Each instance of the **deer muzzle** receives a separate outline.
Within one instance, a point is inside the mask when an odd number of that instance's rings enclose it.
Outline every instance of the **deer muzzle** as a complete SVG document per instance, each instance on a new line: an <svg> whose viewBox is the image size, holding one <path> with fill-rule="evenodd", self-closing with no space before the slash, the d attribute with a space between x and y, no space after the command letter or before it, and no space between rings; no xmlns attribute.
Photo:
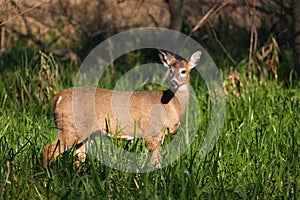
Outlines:
<svg viewBox="0 0 300 200"><path fill-rule="evenodd" d="M176 91L178 89L179 85L177 81L175 80L171 80L170 83L170 87L171 89Z"/></svg>

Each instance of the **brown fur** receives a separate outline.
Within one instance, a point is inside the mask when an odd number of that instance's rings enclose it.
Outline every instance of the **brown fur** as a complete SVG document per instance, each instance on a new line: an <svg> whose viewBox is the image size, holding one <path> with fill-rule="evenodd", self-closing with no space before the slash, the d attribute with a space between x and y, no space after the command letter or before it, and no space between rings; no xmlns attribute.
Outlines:
<svg viewBox="0 0 300 200"><path fill-rule="evenodd" d="M178 91L174 94L171 90L163 91L153 91L133 92L117 91L86 86L88 87L75 87L64 90L55 95L52 105L52 111L54 118L56 127L58 130L58 137L50 144L45 147L43 158L43 163L46 167L55 157L77 143L76 147L79 152L78 156L80 161L84 161L85 151L85 140L92 134L100 131L104 133L114 135L118 130L118 137L133 136L134 129L133 124L137 126L138 130L138 137L146 138L146 146L149 151L152 151L151 163L159 167L160 161L159 151L165 129L168 129L171 134L175 134L178 130L180 126L180 119L184 112L187 104L189 92L188 89ZM164 58L171 61L170 67L176 72L176 77L181 84L189 85L189 72L191 68L188 61L177 60L171 55L167 53ZM187 70L186 76L179 73L183 69Z"/></svg>

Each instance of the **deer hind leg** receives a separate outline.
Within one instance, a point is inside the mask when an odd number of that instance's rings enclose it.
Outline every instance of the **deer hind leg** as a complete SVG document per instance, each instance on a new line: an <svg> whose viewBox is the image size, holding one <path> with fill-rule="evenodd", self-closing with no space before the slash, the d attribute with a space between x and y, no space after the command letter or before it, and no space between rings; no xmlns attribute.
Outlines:
<svg viewBox="0 0 300 200"><path fill-rule="evenodd" d="M159 151L161 146L162 136L161 134L158 135L150 137L146 137L146 146L149 151L152 151L151 159L150 160L152 165L153 165L158 168L162 167L161 166L161 156Z"/></svg>
<svg viewBox="0 0 300 200"><path fill-rule="evenodd" d="M58 138L51 143L47 145L44 149L43 160L43 166L45 167L49 165L56 157L65 151L70 148L75 144L76 144L76 157L77 157L79 161L84 161L85 157L85 148L83 143L79 143L77 142L81 139L80 138L78 135L70 134L65 137L67 135L65 135L62 133L61 133ZM75 162L76 167L77 166L79 166L79 162Z"/></svg>

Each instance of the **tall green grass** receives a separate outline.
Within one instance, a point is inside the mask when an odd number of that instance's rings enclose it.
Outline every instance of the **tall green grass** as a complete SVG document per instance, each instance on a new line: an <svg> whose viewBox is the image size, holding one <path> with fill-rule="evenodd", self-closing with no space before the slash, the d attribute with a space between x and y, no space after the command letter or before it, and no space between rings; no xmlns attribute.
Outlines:
<svg viewBox="0 0 300 200"><path fill-rule="evenodd" d="M300 169L299 165L300 159L300 89L297 81L285 87L280 85L276 80L265 82L253 81L247 85L249 91L238 97L232 93L228 85L226 125L214 149L203 158L199 156L199 148L210 121L209 98L206 87L200 79L191 81L199 101L201 124L198 131L198 138L179 159L167 167L153 172L137 174L122 172L109 168L89 155L79 170L74 165L74 160L70 159L71 150L56 159L52 166L48 168L42 168L42 155L44 146L53 140L57 136L50 110L51 99L54 93L71 85L76 72L74 68L65 67L53 56L40 53L29 55L22 53L19 62L12 62L13 66L4 67L0 75L0 199L7 199L180 199L299 199ZM118 76L118 67L116 66L117 75L107 74L104 80ZM106 88L114 88L111 82L102 82ZM223 76L226 80L228 73L224 72ZM129 145L130 150L134 149ZM245 78L245 74L240 75Z"/></svg>

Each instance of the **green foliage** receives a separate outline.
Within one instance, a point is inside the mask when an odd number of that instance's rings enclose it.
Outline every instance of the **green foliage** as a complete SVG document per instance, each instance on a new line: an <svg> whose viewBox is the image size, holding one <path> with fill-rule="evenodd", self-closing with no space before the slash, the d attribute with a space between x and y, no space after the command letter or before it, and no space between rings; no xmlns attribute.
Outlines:
<svg viewBox="0 0 300 200"><path fill-rule="evenodd" d="M240 96L232 92L235 88L227 80L228 72L223 73L228 94L227 99L227 115L226 124L221 135L214 149L202 159L199 155L199 148L210 121L209 97L206 87L201 79L194 75L191 84L196 93L201 110L200 114L201 124L198 131L197 139L183 156L172 164L160 170L148 173L138 174L133 174L117 171L106 166L89 156L79 170L75 167L74 160L70 159L73 148L55 160L52 166L45 169L42 166L42 155L44 146L55 138L56 132L50 112L50 105L53 94L63 88L71 86L76 70L65 66L52 56L41 53L30 55L23 53L18 59L4 64L13 63L0 74L0 182L0 199L137 199L299 199L300 149L300 95L299 83L295 82L286 87L282 86L275 80L264 82L254 79L251 83L247 83L246 74L242 71L239 75L248 90L239 90ZM137 144L128 143L122 144L131 151L141 151L144 141L140 140ZM112 79L115 75L120 77L119 66L117 62L114 73L109 69L103 80ZM121 63L128 66L138 64L138 60L146 59L131 58L130 63ZM103 87L113 88L113 82L102 81ZM6 58L2 56L2 64Z"/></svg>

